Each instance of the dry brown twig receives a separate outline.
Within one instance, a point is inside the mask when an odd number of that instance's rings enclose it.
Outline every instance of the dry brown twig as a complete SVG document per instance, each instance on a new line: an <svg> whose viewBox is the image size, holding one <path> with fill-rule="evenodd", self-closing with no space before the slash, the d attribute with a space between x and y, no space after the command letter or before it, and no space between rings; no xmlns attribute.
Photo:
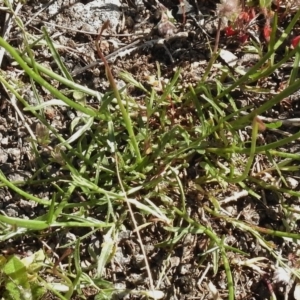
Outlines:
<svg viewBox="0 0 300 300"><path fill-rule="evenodd" d="M130 203L128 200L120 175L118 164L118 159L116 151L115 153L115 157L116 171L119 183L120 186L127 204L128 208L138 239L144 259L147 272L150 284L150 289L153 294L155 290L154 288L154 284L151 272L150 267L145 249L138 227L137 223L135 219L133 211ZM95 41L96 45L97 52L99 56L103 62L105 67L107 77L111 86L112 90L116 91L118 90L113 76L110 67L101 50L100 43L101 45L101 38L103 31L109 27L109 21L107 20L99 30L99 34Z"/></svg>

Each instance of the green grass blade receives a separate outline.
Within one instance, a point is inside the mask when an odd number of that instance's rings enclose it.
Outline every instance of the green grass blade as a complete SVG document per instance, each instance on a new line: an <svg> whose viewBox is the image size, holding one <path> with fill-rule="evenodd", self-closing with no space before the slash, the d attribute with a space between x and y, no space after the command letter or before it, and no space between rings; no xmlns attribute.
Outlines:
<svg viewBox="0 0 300 300"><path fill-rule="evenodd" d="M74 81L71 75L65 66L60 58L60 56L59 54L54 46L52 41L48 34L46 27L42 27L42 31L44 35L47 45L50 50L53 57L57 65L64 76L66 78L71 81Z"/></svg>

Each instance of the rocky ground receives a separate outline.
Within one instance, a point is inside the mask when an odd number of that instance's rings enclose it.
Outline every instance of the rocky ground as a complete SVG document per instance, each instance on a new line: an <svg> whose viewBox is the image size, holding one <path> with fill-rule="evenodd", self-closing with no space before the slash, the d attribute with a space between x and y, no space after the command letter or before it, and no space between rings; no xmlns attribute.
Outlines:
<svg viewBox="0 0 300 300"><path fill-rule="evenodd" d="M17 15L23 23L29 43L33 37L43 36L43 29L47 31L67 68L76 82L104 95L110 88L102 61L98 58L95 40L104 21L110 19L110 28L103 33L101 49L111 67L119 88L127 85L120 75L124 70L145 87L163 89L156 81L158 70L161 74L161 82L167 83L174 75L177 68L181 67L180 78L181 91L188 90L188 85L195 86L204 75L214 47L218 23L215 1L185 1L184 10L178 1L127 1L123 0L95 1L28 1L14 5ZM142 238L153 275L154 281L165 294L164 299L227 299L227 289L225 272L222 268L216 273L205 264L201 264L201 254L207 249L209 241L204 235L187 232L174 248L164 244L169 234L160 221L142 230ZM51 200L53 196L52 179L68 179L69 174L63 170L59 164L51 163L49 150L45 146L38 149L41 157L48 161L47 170L39 170L39 163L35 159L28 130L36 130L37 119L28 113L23 120L18 111L23 109L21 104L11 102L6 89L2 87L0 111L0 168L9 181L13 182L25 191L38 198ZM50 252L55 250L59 257L66 251L60 247L86 235L81 244L81 261L88 274L94 257L100 254L105 233L82 228L45 231L44 236L33 232L24 236L21 232L9 239L9 232L2 231L1 240L1 250L3 255L14 253L25 256L42 248ZM127 289L147 289L149 284L140 247L131 220L125 220L123 229L119 235L114 261L104 270L103 279L114 283L114 288ZM220 200L227 201L225 209L232 215L241 217L251 224L282 231L280 204L277 191L265 190L263 197L266 201L257 202L246 194L227 200L238 191L235 185L229 185L226 190L220 188L213 181L205 186L205 190L214 190L214 195ZM269 279L277 293L277 299L294 299L295 283L287 291L284 283L275 284L273 277L274 264L261 262L257 264L261 272L251 267L244 269L238 264L239 254L228 251L228 258L232 262L236 299L270 299ZM288 61L277 70L248 89L236 89L231 93L238 108L247 106L258 107L284 88L293 65L293 61ZM213 84L225 65L242 73L259 61L259 55L247 52L238 37L227 37L222 30L218 47L223 50L207 77L207 85ZM270 253L250 234L238 228L230 227L217 218L207 221L220 236L226 236L226 243L248 254L251 258L260 257L271 259ZM7 216L32 219L44 215L47 211L44 204L26 200L15 190L10 189L3 183L1 191L0 211ZM0 64L6 75L17 80L16 84L22 91L24 98L32 105L38 102L35 93L30 87L30 81L16 66L9 55L3 53ZM265 113L264 117L276 119L299 118L299 95L295 93ZM44 114L50 125L67 139L72 116L68 108L47 108ZM23 36L14 21L9 23L9 16L3 8L0 12L0 26L3 37L16 48L23 44ZM187 205L193 218L205 223L202 208L204 196L196 190L185 187ZM33 49L34 60L58 73L49 48L38 42ZM276 141L284 134L292 134L298 131L298 126L287 124L282 133L275 129L262 134L258 143L262 144ZM273 249L281 248L284 258L292 254L299 245L274 236L269 242ZM268 46L261 33L264 22L263 16L259 15L255 27L250 25L246 28L267 53ZM201 174L200 159L197 155L187 169L187 181ZM291 39L299 33L299 23L289 38L277 52L277 61L283 58ZM72 299L95 299L96 290L92 287L84 289L84 295L74 295ZM290 12L279 22L278 35L289 24L294 12ZM128 88L130 96L143 102L144 93L132 86ZM297 192L298 172L292 172L286 178ZM299 143L295 141L289 147L279 150L294 153L299 151ZM298 196L281 193L282 197L298 206ZM213 296L207 278L211 280L220 292L219 298ZM193 115L186 107L177 112L178 119ZM90 213L96 218L106 217L99 206ZM114 299L143 299L139 296L118 294ZM135 216L139 225L149 222L137 211ZM52 99L49 91L41 90L39 94L44 96L43 101ZM83 195L78 193L72 200L72 204L81 203ZM90 97L87 102L93 107L100 106L95 98ZM168 9L176 22L172 23L164 17ZM57 299L50 291L43 299ZM247 140L251 132L243 129L242 133ZM297 222L292 232L299 233L299 226ZM35 179L39 179L39 185L31 184ZM159 278L163 267L165 275ZM47 280L55 280L51 275ZM164 266L167 257L169 264ZM258 156L257 160L265 160ZM0 2L4 9L5 3Z"/></svg>

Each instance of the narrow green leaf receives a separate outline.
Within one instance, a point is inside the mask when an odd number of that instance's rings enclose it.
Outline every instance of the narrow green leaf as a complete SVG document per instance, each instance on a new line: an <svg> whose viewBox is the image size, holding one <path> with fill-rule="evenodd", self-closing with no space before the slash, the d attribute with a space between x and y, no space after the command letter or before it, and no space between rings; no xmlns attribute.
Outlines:
<svg viewBox="0 0 300 300"><path fill-rule="evenodd" d="M281 121L277 121L277 122L268 123L264 123L267 128L274 129L280 128L282 126L282 122Z"/></svg>
<svg viewBox="0 0 300 300"><path fill-rule="evenodd" d="M43 230L49 227L49 226L45 221L31 220L22 219L13 217L9 217L2 215L0 215L0 222L1 222L15 226L29 229L36 230Z"/></svg>

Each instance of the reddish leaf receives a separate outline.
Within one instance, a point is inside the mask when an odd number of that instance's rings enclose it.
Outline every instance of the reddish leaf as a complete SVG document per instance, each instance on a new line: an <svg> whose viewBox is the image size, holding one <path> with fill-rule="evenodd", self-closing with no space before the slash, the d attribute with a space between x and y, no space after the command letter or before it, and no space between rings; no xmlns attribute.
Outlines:
<svg viewBox="0 0 300 300"><path fill-rule="evenodd" d="M294 48L296 48L300 40L300 36L297 36L293 38L291 42L291 46Z"/></svg>
<svg viewBox="0 0 300 300"><path fill-rule="evenodd" d="M245 21L247 23L251 20L250 17L250 15L246 12L241 12L239 16L239 19Z"/></svg>
<svg viewBox="0 0 300 300"><path fill-rule="evenodd" d="M230 26L229 26L225 28L225 35L228 36L233 36L237 34L237 31L235 30Z"/></svg>
<svg viewBox="0 0 300 300"><path fill-rule="evenodd" d="M253 20L256 16L255 10L252 8L249 12L250 21L251 20Z"/></svg>
<svg viewBox="0 0 300 300"><path fill-rule="evenodd" d="M270 41L270 37L272 30L270 26L269 25L265 25L263 29L263 35L266 41L268 42Z"/></svg>
<svg viewBox="0 0 300 300"><path fill-rule="evenodd" d="M243 34L239 36L239 39L241 43L244 43L248 41L249 37L249 35L247 34Z"/></svg>

